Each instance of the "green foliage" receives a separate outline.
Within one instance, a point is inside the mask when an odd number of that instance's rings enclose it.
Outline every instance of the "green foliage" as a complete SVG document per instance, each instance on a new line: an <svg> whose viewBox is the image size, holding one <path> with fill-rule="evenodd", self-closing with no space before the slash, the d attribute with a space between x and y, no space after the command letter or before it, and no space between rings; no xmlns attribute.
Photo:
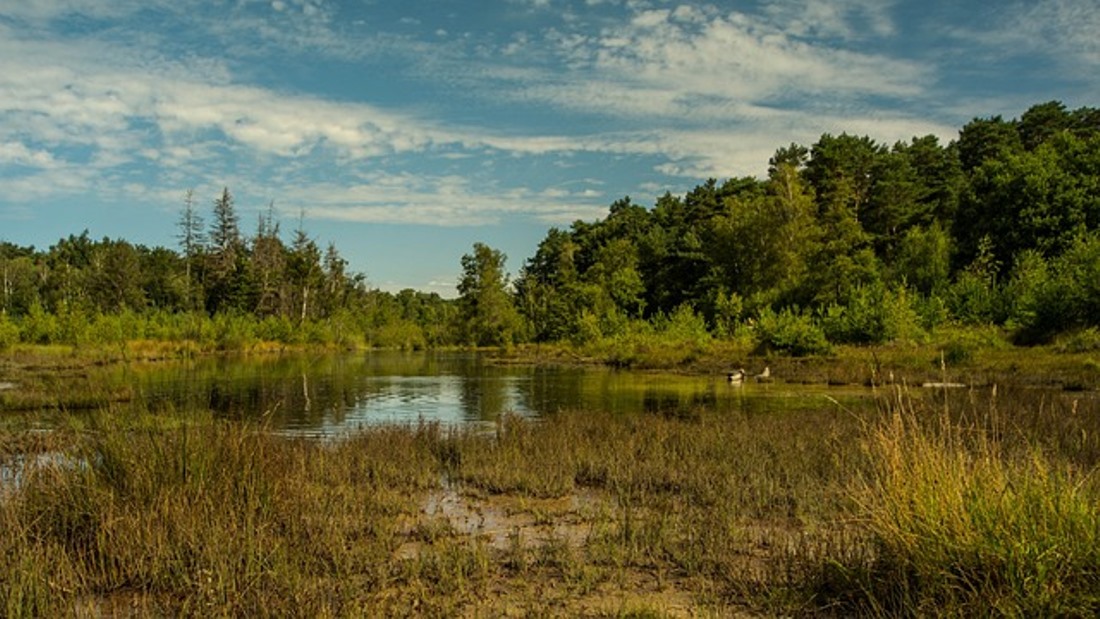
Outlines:
<svg viewBox="0 0 1100 619"><path fill-rule="evenodd" d="M901 238L889 267L890 279L894 285L910 286L923 295L940 295L948 287L950 274L951 239L946 231L938 225L933 224L930 228L916 227L910 228Z"/></svg>
<svg viewBox="0 0 1100 619"><path fill-rule="evenodd" d="M213 344L215 349L223 351L246 350L258 341L255 332L255 322L245 315L224 313L216 315L213 320L213 330L209 335L213 335L213 341L208 343Z"/></svg>
<svg viewBox="0 0 1100 619"><path fill-rule="evenodd" d="M1100 351L1100 329L1093 327L1067 334L1057 342L1057 350L1069 353L1082 353Z"/></svg>
<svg viewBox="0 0 1100 619"><path fill-rule="evenodd" d="M466 343L478 346L505 346L514 343L514 337L520 326L519 317L511 297L507 292L508 278L505 268L506 257L503 253L480 243L475 243L474 253L462 256L463 275L458 285L461 329Z"/></svg>
<svg viewBox="0 0 1100 619"><path fill-rule="evenodd" d="M428 341L421 327L415 323L403 319L387 323L369 332L368 339L373 346L387 348L398 348L404 350L418 350L427 348Z"/></svg>
<svg viewBox="0 0 1100 619"><path fill-rule="evenodd" d="M503 346L525 341L569 341L585 347L637 331L634 320L647 320L660 333L682 306L693 307L719 338L743 331L745 316L779 316L816 315L831 341L859 343L919 338L922 331L953 323L1004 326L1017 332L1019 343L1046 341L1058 333L1096 327L1100 306L1094 237L1100 229L1100 109L1071 110L1055 100L1028 108L1019 119L978 118L963 127L956 142L943 146L934 135L886 145L868 136L823 134L811 147L795 144L776 150L765 178L708 179L679 197L667 192L649 209L625 197L612 203L605 218L550 230L513 283L504 269L504 255L478 242L463 261L457 301L409 290L394 294L369 289L330 243L325 251L300 225L285 242L272 206L262 215L251 239L242 235L234 196L225 187L212 202L206 231L192 191L187 193L177 225L179 251L145 247L117 239L92 240L87 231L61 239L46 251L0 242L0 311L18 325L21 342L114 345L126 339L183 337L210 348L250 347L260 340L294 344L353 346L363 343L410 348L455 344ZM195 310L205 310L207 321L190 318Z"/></svg>
<svg viewBox="0 0 1100 619"><path fill-rule="evenodd" d="M1005 305L1005 325L1011 329L1036 324L1041 300L1040 295L1043 287L1049 279L1049 271L1047 262L1040 253L1034 250L1026 250L1016 255L1014 263L1002 292Z"/></svg>
<svg viewBox="0 0 1100 619"><path fill-rule="evenodd" d="M891 290L882 285L858 288L845 306L833 305L828 308L822 320L822 326L827 337L831 342L862 344L914 339L920 336L920 319L913 305L911 295L903 288Z"/></svg>
<svg viewBox="0 0 1100 619"><path fill-rule="evenodd" d="M295 321L286 316L266 316L256 325L255 333L258 338L265 341L278 342L286 344L299 344L304 343L302 332Z"/></svg>
<svg viewBox="0 0 1100 619"><path fill-rule="evenodd" d="M588 310L582 310L576 321L570 337L570 342L577 346L582 346L599 341L603 335L600 325L600 317Z"/></svg>
<svg viewBox="0 0 1100 619"><path fill-rule="evenodd" d="M1037 283L1034 292L1034 309L1026 317L1032 320L1025 324L1025 338L1046 338L1059 331L1100 326L1100 235L1093 233L1078 238L1066 253L1049 262L1049 276L1045 282Z"/></svg>
<svg viewBox="0 0 1100 619"><path fill-rule="evenodd" d="M47 313L41 305L36 303L30 309L29 313L23 317L20 327L22 341L34 344L47 344L58 343L60 339L60 333L57 316Z"/></svg>
<svg viewBox="0 0 1100 619"><path fill-rule="evenodd" d="M710 342L711 336L706 327L706 323L702 316L698 315L690 305L681 305L669 316L658 316L654 321L654 325L658 333L677 341L688 343L697 347L702 346Z"/></svg>
<svg viewBox="0 0 1100 619"><path fill-rule="evenodd" d="M0 352L6 351L19 342L20 336L20 330L18 325L6 314L0 312Z"/></svg>
<svg viewBox="0 0 1100 619"><path fill-rule="evenodd" d="M715 293L715 298L712 304L714 308L714 332L717 337L731 337L736 333L744 311L744 302L738 293L728 293L723 289L717 289Z"/></svg>
<svg viewBox="0 0 1100 619"><path fill-rule="evenodd" d="M929 360L932 364L938 366L942 361L949 366L967 364L974 360L975 355L984 350L992 350L1003 349L1009 345L1004 333L996 327L988 326L984 327L971 327L964 329L950 329L940 334L941 348L941 357Z"/></svg>
<svg viewBox="0 0 1100 619"><path fill-rule="evenodd" d="M948 322L950 314L945 300L939 296L924 296L914 299L913 306L918 317L920 326L924 331L929 332Z"/></svg>
<svg viewBox="0 0 1100 619"><path fill-rule="evenodd" d="M762 352L778 352L796 356L821 355L829 354L831 350L824 331L814 320L810 314L791 308L786 308L778 312L768 309L762 311L753 328L758 349Z"/></svg>

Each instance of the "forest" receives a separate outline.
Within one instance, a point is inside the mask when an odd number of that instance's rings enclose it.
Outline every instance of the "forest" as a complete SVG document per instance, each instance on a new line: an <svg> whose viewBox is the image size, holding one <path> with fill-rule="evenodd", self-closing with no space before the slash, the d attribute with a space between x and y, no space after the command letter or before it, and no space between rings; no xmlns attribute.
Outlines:
<svg viewBox="0 0 1100 619"><path fill-rule="evenodd" d="M208 214L188 191L176 224L177 248L152 247L73 234L45 250L0 241L0 350L15 344L93 344L123 339L190 340L214 349L238 349L258 341L414 348L451 345L506 346L528 342L566 342L575 346L654 333L670 333L689 338L749 338L765 350L799 355L825 353L835 344L868 344L921 338L941 326L998 326L1018 344L1044 343L1061 334L1094 334L1100 323L1100 109L1050 102L1034 105L1015 119L976 117L949 144L929 135L889 145L865 136L823 134L815 144L781 146L770 159L767 176L709 180L681 196L666 193L650 208L623 198L612 203L604 219L551 229L512 278L503 253L479 242L462 260L457 300L411 290L394 294L370 288L363 274L352 273L334 245L322 249L300 223L286 241L273 207L259 216L253 235L244 234L230 189L215 198Z"/></svg>

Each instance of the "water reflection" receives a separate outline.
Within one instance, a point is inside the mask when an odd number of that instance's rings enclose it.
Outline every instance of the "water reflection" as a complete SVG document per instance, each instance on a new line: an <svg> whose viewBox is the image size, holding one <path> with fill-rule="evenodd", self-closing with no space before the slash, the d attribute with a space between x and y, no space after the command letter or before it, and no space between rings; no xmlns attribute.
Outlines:
<svg viewBox="0 0 1100 619"><path fill-rule="evenodd" d="M207 409L227 418L263 418L277 430L310 433L337 433L370 424L436 421L446 424L490 423L508 412L535 417L573 409L628 413L644 412L679 416L705 409L753 412L762 400L783 402L778 385L731 388L722 377L697 377L612 371L607 369L497 366L477 355L457 353L371 353L364 354L283 356L268 358L218 358L150 369L122 368L114 379L138 386L139 403L151 409ZM820 406L827 403L806 389L792 391L788 404L796 406Z"/></svg>

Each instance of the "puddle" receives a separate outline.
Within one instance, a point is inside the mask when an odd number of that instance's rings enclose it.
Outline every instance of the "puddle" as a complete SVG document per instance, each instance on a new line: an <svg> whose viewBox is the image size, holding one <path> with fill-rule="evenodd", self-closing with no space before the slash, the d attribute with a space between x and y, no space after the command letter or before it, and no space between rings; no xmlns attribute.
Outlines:
<svg viewBox="0 0 1100 619"><path fill-rule="evenodd" d="M44 452L32 454L18 454L0 462L0 499L19 489L23 481L32 469L46 467L69 467L76 466L76 462L71 458L60 452Z"/></svg>
<svg viewBox="0 0 1100 619"><path fill-rule="evenodd" d="M423 502L417 522L409 530L411 536L417 528L438 528L451 535L478 539L492 550L503 551L514 547L517 542L528 548L540 547L551 542L568 544L573 547L582 547L591 535L595 522L610 508L607 500L595 492L582 489L566 497L549 499L509 496L481 496L474 492L464 492L460 486L444 482L442 487L431 492ZM398 549L396 555L400 559L415 558L426 542L417 540L407 542Z"/></svg>

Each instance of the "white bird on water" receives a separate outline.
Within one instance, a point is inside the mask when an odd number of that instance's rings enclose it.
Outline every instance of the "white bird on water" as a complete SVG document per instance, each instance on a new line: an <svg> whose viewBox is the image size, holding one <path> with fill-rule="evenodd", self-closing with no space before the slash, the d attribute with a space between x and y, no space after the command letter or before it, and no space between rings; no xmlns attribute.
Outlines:
<svg viewBox="0 0 1100 619"><path fill-rule="evenodd" d="M734 385L742 385L744 382L746 377L746 373L743 368L736 371L730 372L727 375L727 380L729 384Z"/></svg>
<svg viewBox="0 0 1100 619"><path fill-rule="evenodd" d="M770 381L771 375L770 371L770 367L766 366L761 373L755 376L755 380L758 382L765 382Z"/></svg>

